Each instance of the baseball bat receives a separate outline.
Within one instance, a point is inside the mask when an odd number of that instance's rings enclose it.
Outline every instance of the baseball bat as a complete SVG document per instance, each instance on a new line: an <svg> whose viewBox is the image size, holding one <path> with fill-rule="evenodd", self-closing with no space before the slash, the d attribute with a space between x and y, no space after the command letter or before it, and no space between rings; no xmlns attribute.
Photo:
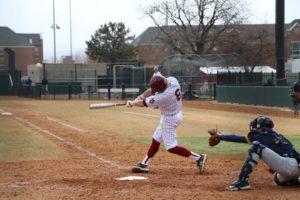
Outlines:
<svg viewBox="0 0 300 200"><path fill-rule="evenodd" d="M95 104L90 104L89 108L92 109L99 109L111 107L122 106L126 105L126 103L93 103Z"/></svg>

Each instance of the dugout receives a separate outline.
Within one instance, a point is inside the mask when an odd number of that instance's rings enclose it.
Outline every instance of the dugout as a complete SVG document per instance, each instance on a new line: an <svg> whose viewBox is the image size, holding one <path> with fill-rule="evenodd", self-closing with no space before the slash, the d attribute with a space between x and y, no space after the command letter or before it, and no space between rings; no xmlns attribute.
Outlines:
<svg viewBox="0 0 300 200"><path fill-rule="evenodd" d="M17 70L15 63L15 51L10 48L4 48L4 51L0 51L2 57L5 54L9 55L8 56L8 62L5 62L0 65L0 95L13 95L15 88L15 87L20 85L21 83L21 71Z"/></svg>

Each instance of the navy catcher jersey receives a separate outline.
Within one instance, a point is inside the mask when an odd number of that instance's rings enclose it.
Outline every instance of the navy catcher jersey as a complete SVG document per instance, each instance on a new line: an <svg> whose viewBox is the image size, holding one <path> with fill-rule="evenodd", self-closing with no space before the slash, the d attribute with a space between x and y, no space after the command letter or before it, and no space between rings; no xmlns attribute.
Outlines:
<svg viewBox="0 0 300 200"><path fill-rule="evenodd" d="M278 154L282 156L291 156L293 157L299 155L289 140L287 139L282 135L278 133L272 129L265 129L264 132L262 132L250 131L247 137L249 139L251 143L255 141L257 141L266 146Z"/></svg>

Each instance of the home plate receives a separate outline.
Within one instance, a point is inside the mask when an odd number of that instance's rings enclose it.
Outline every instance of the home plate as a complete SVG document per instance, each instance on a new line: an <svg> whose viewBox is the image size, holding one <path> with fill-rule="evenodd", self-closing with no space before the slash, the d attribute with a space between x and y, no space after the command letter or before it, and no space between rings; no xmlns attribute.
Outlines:
<svg viewBox="0 0 300 200"><path fill-rule="evenodd" d="M141 176L125 176L127 177L116 178L116 180L147 180L148 178Z"/></svg>
<svg viewBox="0 0 300 200"><path fill-rule="evenodd" d="M2 115L5 116L11 116L13 114L9 112L3 112Z"/></svg>

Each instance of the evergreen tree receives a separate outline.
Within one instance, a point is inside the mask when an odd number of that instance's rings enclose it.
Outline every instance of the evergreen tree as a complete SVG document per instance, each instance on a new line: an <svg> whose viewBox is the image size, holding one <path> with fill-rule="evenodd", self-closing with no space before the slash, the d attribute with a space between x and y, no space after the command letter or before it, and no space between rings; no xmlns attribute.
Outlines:
<svg viewBox="0 0 300 200"><path fill-rule="evenodd" d="M125 27L124 23L114 23L110 22L107 24L102 25L98 30L96 30L95 34L91 36L91 40L86 41L87 46L86 53L90 60L101 62L123 62L128 61L135 58L135 49L130 43L134 38L134 36L129 36L130 30Z"/></svg>

